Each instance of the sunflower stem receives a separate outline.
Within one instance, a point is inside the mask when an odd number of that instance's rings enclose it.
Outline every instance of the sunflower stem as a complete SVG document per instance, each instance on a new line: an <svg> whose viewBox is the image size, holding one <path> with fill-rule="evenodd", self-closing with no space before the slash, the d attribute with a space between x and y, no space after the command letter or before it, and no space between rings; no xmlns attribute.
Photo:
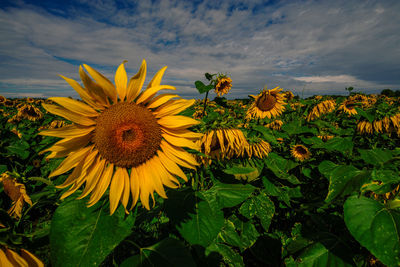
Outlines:
<svg viewBox="0 0 400 267"><path fill-rule="evenodd" d="M209 91L207 91L205 97L204 101L204 105L202 117L204 117L206 109L207 101L207 99Z"/></svg>

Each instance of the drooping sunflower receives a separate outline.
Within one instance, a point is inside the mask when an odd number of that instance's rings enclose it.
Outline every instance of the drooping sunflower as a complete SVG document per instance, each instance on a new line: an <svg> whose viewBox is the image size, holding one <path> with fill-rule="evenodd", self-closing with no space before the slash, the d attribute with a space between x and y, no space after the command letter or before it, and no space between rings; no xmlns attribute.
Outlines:
<svg viewBox="0 0 400 267"><path fill-rule="evenodd" d="M27 97L26 100L28 103L34 103L35 101L36 100L30 97Z"/></svg>
<svg viewBox="0 0 400 267"><path fill-rule="evenodd" d="M255 99L254 101L248 110L246 117L251 118L259 118L263 119L266 117L270 118L280 116L285 109L284 104L285 106L285 96L279 92L283 90L278 87L273 88L275 89L270 90L264 89L258 96L250 95Z"/></svg>
<svg viewBox="0 0 400 267"><path fill-rule="evenodd" d="M308 148L302 145L294 145L291 151L292 156L298 160L301 161L303 161L310 158L311 154L311 153L308 149Z"/></svg>
<svg viewBox="0 0 400 267"><path fill-rule="evenodd" d="M68 157L48 177L54 177L73 169L71 174L59 188L71 187L61 197L65 198L85 184L83 192L79 198L83 198L91 194L87 206L91 206L98 202L109 186L110 213L113 214L120 201L127 212L135 206L139 198L146 209L150 209L149 198L151 196L155 205L154 192L167 199L164 186L175 188L179 186L178 176L187 182L187 177L179 166L195 169L198 164L193 155L182 148L199 149L194 141L203 135L186 129L200 122L177 114L194 104L195 100L173 99L180 96L173 94L162 94L155 96L160 90L166 89L175 90L175 86L161 85L161 80L167 66L157 72L144 91L140 92L146 76L146 63L144 59L139 72L128 81L123 62L118 68L115 77L115 85L94 69L84 64L85 69L93 77L94 82L80 65L79 71L84 87L75 81L62 76L80 95L83 102L64 97L54 97L49 99L59 105L42 104L47 111L70 120L73 124L61 128L42 131L41 135L65 138L44 151L52 152L47 158ZM131 206L127 208L129 201Z"/></svg>
<svg viewBox="0 0 400 267"><path fill-rule="evenodd" d="M326 100L324 101L323 101L314 106L307 116L307 121L311 121L316 119L323 115L331 112L335 110L336 104L336 102L332 100Z"/></svg>
<svg viewBox="0 0 400 267"><path fill-rule="evenodd" d="M0 95L0 104L6 103L4 102L7 100L4 96Z"/></svg>
<svg viewBox="0 0 400 267"><path fill-rule="evenodd" d="M32 202L26 191L25 185L17 182L16 178L6 172L0 175L0 181L3 185L4 191L9 197L12 201L12 205L8 212L9 215L15 218L21 218L22 214L22 210L25 202L32 206Z"/></svg>
<svg viewBox="0 0 400 267"><path fill-rule="evenodd" d="M274 121L265 125L265 127L275 130L280 130L283 124L284 123L280 120L274 120Z"/></svg>
<svg viewBox="0 0 400 267"><path fill-rule="evenodd" d="M43 116L42 112L39 109L32 105L26 104L24 105L18 109L18 116L29 120L34 121L41 119Z"/></svg>
<svg viewBox="0 0 400 267"><path fill-rule="evenodd" d="M218 97L220 97L225 94L226 94L231 90L232 86L232 80L231 78L224 75L220 75L217 79L217 82L215 88L215 93L216 93Z"/></svg>
<svg viewBox="0 0 400 267"><path fill-rule="evenodd" d="M3 104L4 106L9 107L13 107L15 104L13 100L7 99L3 102Z"/></svg>
<svg viewBox="0 0 400 267"><path fill-rule="evenodd" d="M43 262L30 252L24 249L20 249L20 253L19 254L16 252L10 249L5 246L1 246L0 251L0 260L1 266L9 266L18 267L31 266L44 267L44 266Z"/></svg>
<svg viewBox="0 0 400 267"><path fill-rule="evenodd" d="M260 158L263 158L267 156L271 151L271 147L269 143L263 140L259 140L258 142L249 143L249 144L245 146L245 152L250 159L253 156Z"/></svg>
<svg viewBox="0 0 400 267"><path fill-rule="evenodd" d="M367 121L362 121L357 124L357 131L361 134L372 134L373 132L373 124Z"/></svg>
<svg viewBox="0 0 400 267"><path fill-rule="evenodd" d="M338 110L342 110L346 113L350 115L355 115L357 114L357 110L355 108L355 102L351 100L344 100L339 107Z"/></svg>
<svg viewBox="0 0 400 267"><path fill-rule="evenodd" d="M202 138L197 141L197 143L200 147L200 151L205 154L211 159L207 160L202 158L203 163L211 164L212 159L218 159L231 158L234 156L239 156L243 155L244 148L248 143L242 131L238 129L233 129L228 128L224 129L209 130Z"/></svg>

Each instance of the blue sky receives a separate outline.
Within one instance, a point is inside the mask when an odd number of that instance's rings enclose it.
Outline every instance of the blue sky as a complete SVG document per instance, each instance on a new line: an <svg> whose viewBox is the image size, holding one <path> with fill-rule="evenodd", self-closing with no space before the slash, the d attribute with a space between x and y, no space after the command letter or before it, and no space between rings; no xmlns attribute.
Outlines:
<svg viewBox="0 0 400 267"><path fill-rule="evenodd" d="M175 86L179 94L186 98L200 98L194 86L196 80L205 81L203 73L226 73L232 77L233 87L227 98L245 98L250 94L256 94L265 86L271 89L278 86L305 97L317 94L346 94L345 87L353 86L358 91L374 94L386 88L400 90L400 0L372 1L365 0L355 1L214 1L143 1L73 0L64 1L50 0L43 1L3 0L0 4L0 94L9 97L25 97L78 96L59 75L60 74L79 81L78 66L84 63L97 69L112 81L118 65L125 60L128 77L133 76L139 69L142 59L146 59L148 68L146 83L163 66L168 66L162 83Z"/></svg>

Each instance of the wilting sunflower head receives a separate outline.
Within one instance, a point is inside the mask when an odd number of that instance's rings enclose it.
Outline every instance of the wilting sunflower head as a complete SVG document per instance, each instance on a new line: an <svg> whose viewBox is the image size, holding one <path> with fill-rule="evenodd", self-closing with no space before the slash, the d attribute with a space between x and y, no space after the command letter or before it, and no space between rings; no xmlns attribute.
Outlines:
<svg viewBox="0 0 400 267"><path fill-rule="evenodd" d="M222 75L220 74L217 79L215 89L215 93L216 93L218 97L220 97L225 94L227 94L232 87L232 80L231 78L226 76L227 75Z"/></svg>
<svg viewBox="0 0 400 267"><path fill-rule="evenodd" d="M26 102L30 103L34 103L35 101L33 98L29 97L27 99L26 97Z"/></svg>
<svg viewBox="0 0 400 267"><path fill-rule="evenodd" d="M9 99L6 99L3 103L4 106L9 107L13 107L15 103L13 103L15 102Z"/></svg>
<svg viewBox="0 0 400 267"><path fill-rule="evenodd" d="M183 148L200 149L194 142L203 135L192 132L187 129L200 122L178 114L193 104L196 100L185 100L174 94L156 94L162 89L176 90L173 86L160 84L166 68L161 69L152 79L145 90L141 91L146 75L146 63L143 59L141 68L137 74L128 80L123 62L118 68L115 77L115 85L101 74L89 66L84 66L89 75L80 67L80 75L84 86L71 79L62 76L78 93L83 101L60 97L49 98L58 105L42 104L46 110L73 122L73 124L57 129L44 130L39 134L64 138L43 152L52 152L47 158L68 157L50 174L50 178L74 169L60 188L71 187L61 198L69 196L85 184L81 198L91 195L87 206L91 206L98 202L109 186L110 213L114 213L120 201L127 212L135 206L139 198L146 209L150 209L149 198L151 196L155 205L154 192L166 199L164 186L175 188L179 186L178 176L187 182L187 178L180 167L196 169L198 163L193 156Z"/></svg>
<svg viewBox="0 0 400 267"><path fill-rule="evenodd" d="M43 116L42 112L39 109L32 105L27 104L25 105L24 105L18 109L18 116L22 118L29 119L27 120L35 121L42 118Z"/></svg>
<svg viewBox="0 0 400 267"><path fill-rule="evenodd" d="M5 246L0 246L0 261L3 267L4 266L36 266L40 267L44 266L43 262L30 252L24 249L20 249L19 255L17 252L10 249Z"/></svg>
<svg viewBox="0 0 400 267"><path fill-rule="evenodd" d="M4 102L7 100L4 96L0 95L0 104L6 103Z"/></svg>
<svg viewBox="0 0 400 267"><path fill-rule="evenodd" d="M264 89L258 96L256 96L254 101L248 110L246 116L252 118L260 118L262 119L266 117L270 118L280 116L285 109L284 105L287 104L283 101L285 100L285 96L279 92L283 90L278 87L271 90Z"/></svg>
<svg viewBox="0 0 400 267"><path fill-rule="evenodd" d="M357 110L355 108L356 106L355 101L350 100L347 100L343 101L341 105L340 105L338 109L341 110L342 110L346 113L350 115L355 115L357 114Z"/></svg>
<svg viewBox="0 0 400 267"><path fill-rule="evenodd" d="M301 161L303 161L310 158L311 154L309 150L305 146L301 145L294 145L291 151L292 156L298 160Z"/></svg>

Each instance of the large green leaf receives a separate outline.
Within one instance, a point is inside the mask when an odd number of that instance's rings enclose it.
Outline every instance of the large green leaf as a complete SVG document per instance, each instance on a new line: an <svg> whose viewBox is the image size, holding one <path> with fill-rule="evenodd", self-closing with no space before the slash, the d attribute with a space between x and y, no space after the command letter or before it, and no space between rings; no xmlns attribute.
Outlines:
<svg viewBox="0 0 400 267"><path fill-rule="evenodd" d="M358 190L370 179L370 171L364 170L359 170L355 167L351 165L337 165L330 161L322 161L318 167L319 171L329 180L329 186L328 193L325 200L327 202L332 202L335 198L347 195L352 193L353 191Z"/></svg>
<svg viewBox="0 0 400 267"><path fill-rule="evenodd" d="M383 164L388 161L392 159L392 152L389 150L384 150L377 148L373 149L366 150L362 149L358 149L359 152L361 157L366 163L378 166Z"/></svg>
<svg viewBox="0 0 400 267"><path fill-rule="evenodd" d="M63 202L56 210L52 219L50 233L51 261L53 266L98 266L113 249L125 238L129 235L134 224L134 219L132 215L125 215L124 209L121 205L111 217L108 209L104 203L106 202L99 203L89 208L86 207L86 200L78 200L71 198Z"/></svg>
<svg viewBox="0 0 400 267"><path fill-rule="evenodd" d="M265 162L267 166L278 178L287 180L293 184L300 184L301 182L293 175L289 174L289 171L297 166L298 166L298 164L291 160L286 159L282 157L277 154L272 152L273 153L270 153L268 158L266 158L264 162Z"/></svg>
<svg viewBox="0 0 400 267"><path fill-rule="evenodd" d="M360 244L366 248L385 265L392 266L400 266L400 213L399 209L390 209L380 202L364 197L359 197L354 196L348 198L344 205L344 220L347 227L352 235Z"/></svg>
<svg viewBox="0 0 400 267"><path fill-rule="evenodd" d="M341 154L346 154L352 151L354 145L351 137L343 137L345 138L339 137L335 137L322 144L317 144L312 147L315 148L323 148L330 152L333 151L337 151L343 153Z"/></svg>
<svg viewBox="0 0 400 267"><path fill-rule="evenodd" d="M196 88L200 94L210 91L213 87L213 85L204 85L204 83L200 81L196 81L195 84Z"/></svg>
<svg viewBox="0 0 400 267"><path fill-rule="evenodd" d="M265 231L268 231L271 221L275 212L275 208L274 204L268 197L266 193L262 192L258 196L249 199L243 203L239 210L242 215L251 220L254 216L258 217Z"/></svg>
<svg viewBox="0 0 400 267"><path fill-rule="evenodd" d="M281 129L285 132L290 135L297 135L305 133L312 133L313 135L317 135L318 132L317 129L308 127L306 126L301 126L300 120L295 120L295 121L287 123L282 125Z"/></svg>
<svg viewBox="0 0 400 267"><path fill-rule="evenodd" d="M125 260L119 267L133 267L137 266L144 267L162 266L166 267L181 266L193 267L196 266L189 252L183 244L179 241L173 238L167 238L149 247L141 248L140 250L140 254L131 257Z"/></svg>
<svg viewBox="0 0 400 267"><path fill-rule="evenodd" d="M202 192L195 192L189 189L180 191L172 191L166 203L166 212L178 231L186 241L193 245L198 244L206 247L214 240L220 231L224 223L224 218L223 213L219 208L214 194L206 194Z"/></svg>
<svg viewBox="0 0 400 267"><path fill-rule="evenodd" d="M213 243L208 247L207 248L205 252L207 257L210 253L215 252L217 252L222 255L224 262L228 264L228 266L237 267L245 266L244 265L243 260L240 254L239 254L234 250L228 246L224 244L217 243Z"/></svg>
<svg viewBox="0 0 400 267"><path fill-rule="evenodd" d="M219 209L233 207L239 204L251 196L255 189L255 187L249 184L244 185L240 184L233 184L215 183L213 187L203 193L207 195L212 195L216 199Z"/></svg>
<svg viewBox="0 0 400 267"><path fill-rule="evenodd" d="M260 125L255 125L251 127L253 128L253 129L259 132L263 135L264 139L265 140L272 144L278 144L278 141L276 139L272 130Z"/></svg>
<svg viewBox="0 0 400 267"><path fill-rule="evenodd" d="M237 180L242 180L250 182L258 178L260 173L259 173L258 169L250 166L243 166L238 165L222 170L227 174L233 175Z"/></svg>
<svg viewBox="0 0 400 267"><path fill-rule="evenodd" d="M18 141L11 144L11 145L5 148L11 153L18 156L20 158L24 160L28 158L30 154L29 150L30 146L26 141L22 140L18 140Z"/></svg>

